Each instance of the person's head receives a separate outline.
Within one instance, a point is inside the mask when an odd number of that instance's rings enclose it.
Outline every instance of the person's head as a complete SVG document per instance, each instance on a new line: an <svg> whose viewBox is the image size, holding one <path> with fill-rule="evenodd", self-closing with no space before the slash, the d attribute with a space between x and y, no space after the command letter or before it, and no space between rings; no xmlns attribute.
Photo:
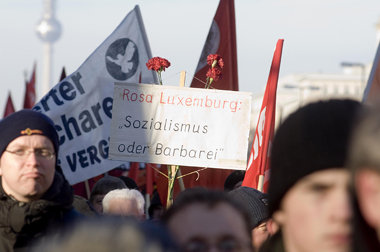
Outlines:
<svg viewBox="0 0 380 252"><path fill-rule="evenodd" d="M103 205L103 212L104 214L124 216L132 216L141 219L144 217L144 207L145 201L143 196L138 190L125 188L126 189L119 189L113 190L107 193L103 199L102 203Z"/></svg>
<svg viewBox="0 0 380 252"><path fill-rule="evenodd" d="M32 110L21 110L10 115L0 121L0 173L2 186L6 194L7 194L19 201L28 202L38 199L46 192L53 182L56 166L56 158L59 146L58 135L55 129L54 124L46 115Z"/></svg>
<svg viewBox="0 0 380 252"><path fill-rule="evenodd" d="M356 115L360 107L360 103L352 100L329 100L312 103L299 109L288 117L278 129L275 135L270 158L271 166L271 173L268 190L269 210L275 220L280 226L286 250L307 252L318 251L349 251L351 240L351 207L349 197L349 171L344 167L347 156L349 139Z"/></svg>
<svg viewBox="0 0 380 252"><path fill-rule="evenodd" d="M186 190L178 195L173 204L164 214L162 218L182 249L181 251L190 252L198 252L208 251L212 248L221 250L236 251L232 249L241 249L237 251L251 251L252 245L250 239L249 215L242 208L225 193L220 191L212 191L200 188L193 188Z"/></svg>
<svg viewBox="0 0 380 252"><path fill-rule="evenodd" d="M245 173L245 171L240 170L236 170L232 172L227 176L227 177L224 184L224 190L226 191L230 191L236 188L240 187L244 179Z"/></svg>
<svg viewBox="0 0 380 252"><path fill-rule="evenodd" d="M242 186L229 192L230 196L244 207L250 216L250 224L252 243L257 252L261 244L274 232L269 224L272 224L269 213L268 208L268 202L267 195L253 188Z"/></svg>
<svg viewBox="0 0 380 252"><path fill-rule="evenodd" d="M150 220L160 220L162 215L163 214L165 210L162 204L157 190L156 189L153 193L152 197L148 210L148 215Z"/></svg>
<svg viewBox="0 0 380 252"><path fill-rule="evenodd" d="M110 176L106 176L97 181L92 189L89 200L90 205L93 207L96 212L100 214L103 213L102 201L105 195L110 191L117 189L122 189L126 188L126 186L122 180L116 177Z"/></svg>
<svg viewBox="0 0 380 252"><path fill-rule="evenodd" d="M122 175L122 176L117 177L120 178L125 184L127 188L132 189L137 189L138 191L138 186L137 184L132 178L128 177Z"/></svg>
<svg viewBox="0 0 380 252"><path fill-rule="evenodd" d="M363 109L357 124L354 130L350 145L350 155L347 164L351 169L353 173L353 183L362 215L369 225L376 230L379 241L380 239L380 165L380 106L365 109Z"/></svg>
<svg viewBox="0 0 380 252"><path fill-rule="evenodd" d="M178 251L176 244L165 227L153 222L141 222L131 218L120 218L108 216L100 218L94 218L86 219L78 223L66 231L63 235L48 237L31 249L32 252L86 252L90 251L103 252L122 252L126 251L133 252L174 252Z"/></svg>

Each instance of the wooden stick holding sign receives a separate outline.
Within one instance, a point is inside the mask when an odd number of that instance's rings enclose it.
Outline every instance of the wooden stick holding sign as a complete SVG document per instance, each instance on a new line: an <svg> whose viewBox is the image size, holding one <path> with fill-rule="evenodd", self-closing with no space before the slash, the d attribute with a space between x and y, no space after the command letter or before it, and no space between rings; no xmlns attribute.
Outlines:
<svg viewBox="0 0 380 252"><path fill-rule="evenodd" d="M168 208L172 205L173 201L173 193L175 180L176 180L178 176L182 176L181 175L180 167L177 165L169 165L168 168L168 184L167 203L167 208ZM184 88L185 84L186 73L185 71L181 71L180 76L180 81L179 86ZM181 191L185 190L184 183L182 178L183 177L179 178L179 183Z"/></svg>

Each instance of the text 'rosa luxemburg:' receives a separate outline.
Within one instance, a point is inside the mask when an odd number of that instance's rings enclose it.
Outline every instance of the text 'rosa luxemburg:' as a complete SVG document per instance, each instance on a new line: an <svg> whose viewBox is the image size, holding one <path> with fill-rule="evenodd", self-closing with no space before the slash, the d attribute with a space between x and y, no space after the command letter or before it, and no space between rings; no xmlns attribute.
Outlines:
<svg viewBox="0 0 380 252"><path fill-rule="evenodd" d="M242 102L237 99L233 100L221 99L217 97L211 97L207 96L201 97L197 97L182 95L176 95L166 94L162 90L157 98L152 94L148 94L141 92L137 92L124 87L122 95L122 99L125 101L132 102L149 103L153 103L153 99L159 99L159 103L165 105L179 106L190 107L200 107L216 109L228 110L231 112L235 112L240 109L240 106Z"/></svg>

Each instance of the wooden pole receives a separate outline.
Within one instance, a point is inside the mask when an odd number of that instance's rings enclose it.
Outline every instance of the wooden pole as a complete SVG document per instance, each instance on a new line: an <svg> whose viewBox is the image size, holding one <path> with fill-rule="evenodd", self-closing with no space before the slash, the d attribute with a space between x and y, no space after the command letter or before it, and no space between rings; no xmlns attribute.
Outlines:
<svg viewBox="0 0 380 252"><path fill-rule="evenodd" d="M90 188L88 180L86 180L84 181L85 187L87 198L88 200L90 198L90 194L91 194Z"/></svg>
<svg viewBox="0 0 380 252"><path fill-rule="evenodd" d="M166 207L168 208L172 205L173 201L173 198L174 184L178 174L181 174L179 166L175 165L169 165L168 168L168 183L167 202ZM180 81L179 85L180 87L184 87L185 85L186 73L185 71L181 71L180 76ZM183 180L181 177L179 180L179 184L182 192L185 188L184 185Z"/></svg>
<svg viewBox="0 0 380 252"><path fill-rule="evenodd" d="M264 175L259 175L259 177L257 189L258 190L261 192L263 192L264 180Z"/></svg>
<svg viewBox="0 0 380 252"><path fill-rule="evenodd" d="M185 85L186 76L186 72L185 71L181 71L180 76L180 81L179 85L180 87L184 87ZM183 191L185 190L184 181L183 183L183 178L181 178L183 177L179 178L179 182L180 190ZM182 174L180 168L179 168L178 172L178 176L181 176Z"/></svg>
<svg viewBox="0 0 380 252"><path fill-rule="evenodd" d="M179 85L180 87L184 87L185 86L186 72L185 71L181 71L180 74L180 81Z"/></svg>

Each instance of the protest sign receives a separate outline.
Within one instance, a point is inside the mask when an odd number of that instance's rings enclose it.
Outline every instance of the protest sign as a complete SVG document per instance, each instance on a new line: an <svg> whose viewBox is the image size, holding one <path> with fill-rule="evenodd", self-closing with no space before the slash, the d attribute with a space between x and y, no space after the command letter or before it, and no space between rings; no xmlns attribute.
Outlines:
<svg viewBox="0 0 380 252"><path fill-rule="evenodd" d="M109 158L115 160L165 164L235 169L245 169L246 165L250 118L251 100L251 93L243 92L217 90L210 90L194 88L184 88L172 86L163 86L144 84L135 84L115 83L110 140Z"/></svg>

